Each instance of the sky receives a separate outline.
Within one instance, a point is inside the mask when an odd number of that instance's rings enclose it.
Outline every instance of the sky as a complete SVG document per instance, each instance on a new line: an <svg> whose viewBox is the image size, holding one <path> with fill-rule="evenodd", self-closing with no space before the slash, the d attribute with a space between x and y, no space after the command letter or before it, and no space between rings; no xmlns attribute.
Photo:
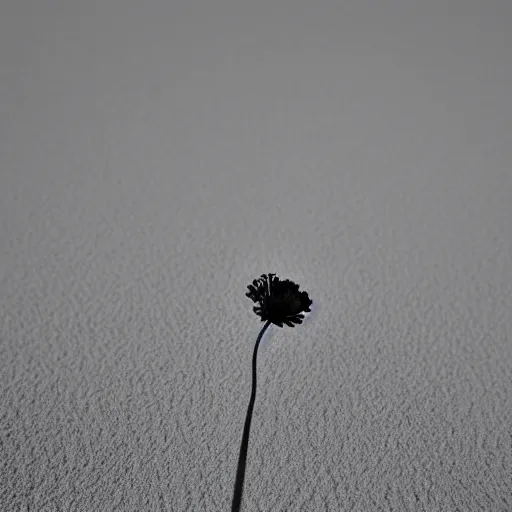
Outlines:
<svg viewBox="0 0 512 512"><path fill-rule="evenodd" d="M267 329L258 356L258 386L247 461L243 511L351 511L512 511L512 314L512 149L512 4L505 0L357 0L335 1L133 0L5 0L0 11L0 509L24 512L163 511L216 511L230 508L239 447L250 391L252 349L262 324L245 294L251 281L268 271L297 282L313 301L313 311L301 326Z"/></svg>

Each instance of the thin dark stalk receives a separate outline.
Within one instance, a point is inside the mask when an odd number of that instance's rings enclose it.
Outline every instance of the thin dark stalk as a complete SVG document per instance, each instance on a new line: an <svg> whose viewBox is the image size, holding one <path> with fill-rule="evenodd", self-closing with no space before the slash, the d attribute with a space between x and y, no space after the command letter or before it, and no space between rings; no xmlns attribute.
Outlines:
<svg viewBox="0 0 512 512"><path fill-rule="evenodd" d="M265 331L269 326L271 322L267 321L259 334L255 344L252 361L252 389L243 432L235 483L231 512L239 512L241 504L246 464L249 438L252 415L256 394L257 377L256 374L257 369L256 365L257 361L257 353L260 342Z"/></svg>

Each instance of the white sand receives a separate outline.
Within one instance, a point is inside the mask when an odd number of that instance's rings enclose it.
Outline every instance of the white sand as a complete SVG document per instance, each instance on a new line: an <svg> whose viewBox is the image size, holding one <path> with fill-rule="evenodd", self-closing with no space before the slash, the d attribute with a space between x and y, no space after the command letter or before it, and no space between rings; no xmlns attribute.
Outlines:
<svg viewBox="0 0 512 512"><path fill-rule="evenodd" d="M264 271L295 280L312 297L316 311L296 329L271 327L259 353L258 391L252 424L243 511L347 511L503 512L512 510L512 246L512 4L509 0L350 1L128 0L4 0L0 9L0 512L229 511L251 380L250 363L254 341L262 324L254 314L245 287Z"/></svg>

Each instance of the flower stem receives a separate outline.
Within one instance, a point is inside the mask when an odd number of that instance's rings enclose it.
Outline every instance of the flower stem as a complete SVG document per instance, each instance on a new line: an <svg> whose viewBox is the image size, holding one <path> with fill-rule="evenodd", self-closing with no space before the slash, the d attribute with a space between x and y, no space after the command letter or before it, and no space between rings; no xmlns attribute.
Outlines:
<svg viewBox="0 0 512 512"><path fill-rule="evenodd" d="M251 395L246 417L240 449L239 458L234 489L231 512L239 512L241 504L247 456L249 438L252 415L256 394L256 387L257 383L256 368L258 346L265 331L269 326L271 322L267 321L259 334L255 344L252 361L252 388Z"/></svg>

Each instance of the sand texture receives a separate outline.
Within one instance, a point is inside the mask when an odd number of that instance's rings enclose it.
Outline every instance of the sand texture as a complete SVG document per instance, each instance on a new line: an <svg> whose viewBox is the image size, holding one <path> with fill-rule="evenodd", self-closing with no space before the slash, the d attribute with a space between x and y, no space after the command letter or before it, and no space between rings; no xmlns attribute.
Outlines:
<svg viewBox="0 0 512 512"><path fill-rule="evenodd" d="M295 281L313 299L313 312L296 328L270 326L258 354L258 386L251 432L243 502L244 512L512 512L512 2L505 0L258 1L220 0L3 0L0 7L0 512L213 512L230 510L238 453L250 390L252 349L262 324L245 294L251 281L267 271Z"/></svg>

